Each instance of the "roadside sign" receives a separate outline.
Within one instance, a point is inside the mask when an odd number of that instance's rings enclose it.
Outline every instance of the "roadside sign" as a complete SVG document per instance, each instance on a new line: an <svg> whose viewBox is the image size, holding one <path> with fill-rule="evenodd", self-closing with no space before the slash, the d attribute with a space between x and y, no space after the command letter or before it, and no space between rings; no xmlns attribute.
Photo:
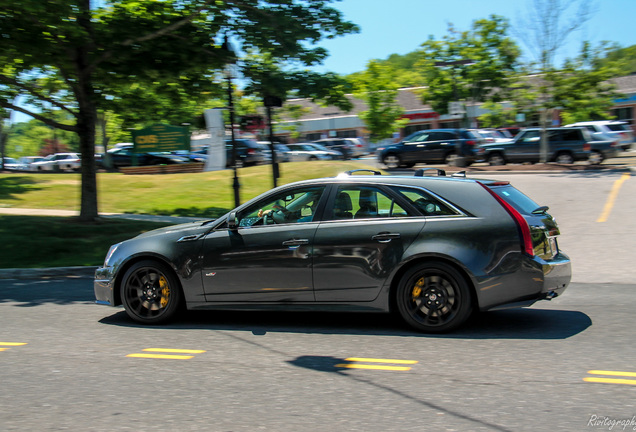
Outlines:
<svg viewBox="0 0 636 432"><path fill-rule="evenodd" d="M190 150L190 135L188 127L167 125L161 124L156 124L140 130L132 131L133 140L135 153L160 152L166 152L176 150Z"/></svg>
<svg viewBox="0 0 636 432"><path fill-rule="evenodd" d="M449 114L453 115L458 114L465 114L465 108L463 103L461 102L449 102L448 107Z"/></svg>

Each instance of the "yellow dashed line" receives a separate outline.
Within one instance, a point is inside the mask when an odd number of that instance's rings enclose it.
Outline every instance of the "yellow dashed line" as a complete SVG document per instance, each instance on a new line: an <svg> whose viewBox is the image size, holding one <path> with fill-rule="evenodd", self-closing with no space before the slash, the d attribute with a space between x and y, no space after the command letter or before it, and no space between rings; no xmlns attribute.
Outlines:
<svg viewBox="0 0 636 432"><path fill-rule="evenodd" d="M20 346L27 345L27 343L8 342L0 342L0 346Z"/></svg>
<svg viewBox="0 0 636 432"><path fill-rule="evenodd" d="M620 189L623 183L630 178L630 174L624 173L619 180L616 181L613 186L602 213L597 221L598 223L606 222L609 217L615 201L618 195Z"/></svg>
<svg viewBox="0 0 636 432"><path fill-rule="evenodd" d="M375 365L369 364L343 363L334 365L337 367L351 369L381 370L400 371L407 371L411 370L411 367L401 366L389 366L383 364L417 364L419 361L411 360L385 359L363 358L358 358L352 357L350 358L346 358L345 361L352 362L379 363Z"/></svg>
<svg viewBox="0 0 636 432"><path fill-rule="evenodd" d="M186 354L196 354L205 353L205 350L176 349L162 348L148 348L141 350L147 352L163 353L165 354L136 353L127 355L126 357L139 358L166 359L186 360L195 357L192 355L183 355Z"/></svg>
<svg viewBox="0 0 636 432"><path fill-rule="evenodd" d="M616 378L587 377L582 380L587 382L615 384L636 385L636 380L632 380ZM592 375L605 375L623 377L636 377L636 372L611 371L599 370L591 370L587 372Z"/></svg>
<svg viewBox="0 0 636 432"><path fill-rule="evenodd" d="M345 361L362 362L387 363L402 364L414 364L418 363L418 361L412 360L407 360L385 359L363 358L346 358Z"/></svg>

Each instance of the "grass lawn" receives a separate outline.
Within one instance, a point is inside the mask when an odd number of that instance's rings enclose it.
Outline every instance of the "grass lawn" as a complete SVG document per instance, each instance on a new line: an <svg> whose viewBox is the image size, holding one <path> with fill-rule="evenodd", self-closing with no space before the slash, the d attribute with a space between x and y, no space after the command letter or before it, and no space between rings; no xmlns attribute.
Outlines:
<svg viewBox="0 0 636 432"><path fill-rule="evenodd" d="M94 266L102 264L110 246L123 240L131 238L143 232L168 225L164 223L125 220L121 219L106 219L94 224L79 223L73 218L36 216L8 216L0 215L0 237L4 246L0 249L0 268L35 268L81 266Z"/></svg>
<svg viewBox="0 0 636 432"><path fill-rule="evenodd" d="M0 268L33 268L101 265L110 245L167 224L115 219L106 219L94 224L80 223L74 218L35 216L0 216L0 238L4 244L0 251ZM179 174L143 175L126 175L118 173L98 173L98 189L99 211L107 213L127 213L207 217L216 218L234 207L232 184L233 173L230 169L225 171ZM79 210L80 202L80 175L61 173L44 174L38 173L0 173L0 207ZM280 185L300 180L322 177L331 177L348 170L370 168L365 163L352 161L313 161L281 164ZM258 166L239 169L241 203L272 188L271 166Z"/></svg>
<svg viewBox="0 0 636 432"><path fill-rule="evenodd" d="M99 173L97 177L98 187L98 207L100 212L113 213L128 213L185 216L218 217L234 207L232 169L222 171L179 174L127 175L117 173ZM0 174L0 207L80 210L80 174L55 173L49 174L16 172ZM278 179L278 185L319 177L331 177L348 170L370 168L365 163L353 161L311 161L279 164L282 177ZM241 203L255 196L272 188L271 166L265 165L238 169Z"/></svg>

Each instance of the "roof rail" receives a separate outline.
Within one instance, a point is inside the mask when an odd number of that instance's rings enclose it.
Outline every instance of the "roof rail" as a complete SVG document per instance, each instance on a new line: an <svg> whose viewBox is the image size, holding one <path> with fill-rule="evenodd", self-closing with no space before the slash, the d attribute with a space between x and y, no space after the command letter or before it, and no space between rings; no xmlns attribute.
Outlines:
<svg viewBox="0 0 636 432"><path fill-rule="evenodd" d="M424 169L419 169L415 171L414 176L419 177L423 177L425 172L428 171L436 171L438 177L439 176L446 176L446 174L445 170L436 168L426 168Z"/></svg>
<svg viewBox="0 0 636 432"><path fill-rule="evenodd" d="M374 174L372 175L381 175L383 174L379 171L377 171L369 169L356 169L354 170L350 170L345 172L345 174L350 175L351 175L357 172L370 172Z"/></svg>

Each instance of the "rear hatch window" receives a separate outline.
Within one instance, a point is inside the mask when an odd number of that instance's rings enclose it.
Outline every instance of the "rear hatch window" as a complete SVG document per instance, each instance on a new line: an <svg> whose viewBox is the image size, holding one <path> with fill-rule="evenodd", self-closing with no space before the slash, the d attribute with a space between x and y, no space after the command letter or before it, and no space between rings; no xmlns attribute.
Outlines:
<svg viewBox="0 0 636 432"><path fill-rule="evenodd" d="M525 218L529 226L531 235L534 254L544 259L551 259L558 254L558 248L557 237L560 233L556 222L553 217L549 214L547 206L541 206L519 190L508 184L498 183L494 182L488 186L492 191L504 200Z"/></svg>

